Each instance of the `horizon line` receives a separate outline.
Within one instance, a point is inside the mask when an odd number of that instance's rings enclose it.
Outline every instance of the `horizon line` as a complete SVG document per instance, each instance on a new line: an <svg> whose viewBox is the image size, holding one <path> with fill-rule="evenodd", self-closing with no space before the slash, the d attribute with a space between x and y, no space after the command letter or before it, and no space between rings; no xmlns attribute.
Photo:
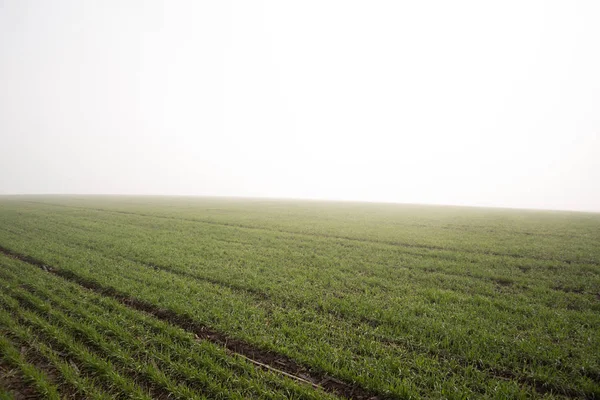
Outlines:
<svg viewBox="0 0 600 400"><path fill-rule="evenodd" d="M129 193L0 193L0 197L53 196L57 196L67 197L72 196L95 197L170 197L211 198L251 200L299 201L314 202L345 203L371 204L415 206L444 207L490 209L503 210L556 212L568 212L581 213L600 214L600 210L578 209L541 208L529 207L498 206L490 205L459 204L441 203L429 203L425 202L421 203L409 202L356 199L323 198L311 197L292 197L264 196L226 195L202 194L164 194L142 193L131 194Z"/></svg>

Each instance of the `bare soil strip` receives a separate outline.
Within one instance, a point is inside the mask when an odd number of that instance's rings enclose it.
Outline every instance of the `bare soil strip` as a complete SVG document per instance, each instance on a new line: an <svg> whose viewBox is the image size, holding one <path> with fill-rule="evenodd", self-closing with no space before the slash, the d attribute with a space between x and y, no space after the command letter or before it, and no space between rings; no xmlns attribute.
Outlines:
<svg viewBox="0 0 600 400"><path fill-rule="evenodd" d="M234 354L240 356L260 368L275 372L311 386L333 394L351 399L364 400L379 400L385 397L354 384L348 383L322 373L313 371L288 357L271 351L262 349L238 339L230 337L223 333L198 323L188 316L177 314L172 311L134 298L113 288L103 286L92 280L80 276L70 271L57 268L48 265L42 261L30 256L16 252L0 245L0 252L6 255L34 266L102 295L110 297L131 308L145 312L195 334L198 340L206 340L221 345Z"/></svg>
<svg viewBox="0 0 600 400"><path fill-rule="evenodd" d="M7 364L0 360L0 388L1 388L9 392L15 400L28 399L41 398L32 386L27 383L20 374L17 369L12 368Z"/></svg>

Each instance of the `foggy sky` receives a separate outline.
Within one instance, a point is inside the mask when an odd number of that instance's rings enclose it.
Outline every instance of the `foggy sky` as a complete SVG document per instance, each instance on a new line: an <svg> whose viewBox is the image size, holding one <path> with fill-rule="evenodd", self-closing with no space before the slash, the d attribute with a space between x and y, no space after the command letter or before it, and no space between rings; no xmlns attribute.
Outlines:
<svg viewBox="0 0 600 400"><path fill-rule="evenodd" d="M600 1L558 1L330 1L44 1L0 0L0 194L37 193L171 194L310 198L600 211Z"/></svg>

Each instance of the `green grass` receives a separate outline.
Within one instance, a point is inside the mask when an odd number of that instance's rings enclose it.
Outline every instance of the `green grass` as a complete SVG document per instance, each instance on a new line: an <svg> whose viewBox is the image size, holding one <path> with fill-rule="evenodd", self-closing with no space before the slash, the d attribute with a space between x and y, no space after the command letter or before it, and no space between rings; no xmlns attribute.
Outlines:
<svg viewBox="0 0 600 400"><path fill-rule="evenodd" d="M600 214L377 204L145 197L46 197L0 197L0 246L36 258L77 280L90 282L182 316L259 348L289 357L311 369L389 398L599 398L600 390ZM7 288L2 298L3 336L15 344L37 338L31 349L53 369L54 384L66 393L86 393L86 397L111 395L191 397L320 398L330 395L258 368L211 343L190 340L192 334L17 260L1 257L0 275ZM56 355L69 354L77 368Z"/></svg>
<svg viewBox="0 0 600 400"><path fill-rule="evenodd" d="M23 355L13 344L10 340L3 336L0 336L0 356L2 357L2 361L12 367L16 368L21 374L25 383L27 383L32 386L35 392L36 392L42 397L50 399L60 399L57 389L50 381L46 374L39 370L25 359Z"/></svg>
<svg viewBox="0 0 600 400"><path fill-rule="evenodd" d="M0 400L13 400L14 398L13 394L10 392L0 387Z"/></svg>

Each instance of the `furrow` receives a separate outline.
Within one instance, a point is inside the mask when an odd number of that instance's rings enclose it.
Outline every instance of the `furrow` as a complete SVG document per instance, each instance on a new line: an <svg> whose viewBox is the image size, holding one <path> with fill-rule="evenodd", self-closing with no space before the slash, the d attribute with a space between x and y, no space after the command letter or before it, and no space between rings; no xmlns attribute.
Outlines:
<svg viewBox="0 0 600 400"><path fill-rule="evenodd" d="M116 398L129 398L143 400L148 400L152 398L164 398L155 395L157 394L150 395L150 392L129 377L120 373L113 368L112 364L97 355L86 347L77 342L71 337L67 335L58 327L46 321L36 314L18 306L17 309L19 310L18 321L13 323L17 331L22 322L26 326L38 332L36 336L65 355L76 360L76 364L81 365L81 370L90 375L99 378L102 382L102 387L110 392L116 389L122 394ZM4 322L7 318L0 309L0 316Z"/></svg>
<svg viewBox="0 0 600 400"><path fill-rule="evenodd" d="M82 367L80 363L79 367L72 359L65 360L65 357L39 339L35 334L28 330L16 325L13 321L3 319L6 328L10 327L10 331L5 332L7 336L23 349L25 349L27 354L31 354L33 359L42 361L45 370L48 371L49 375L57 377L60 392L67 392L66 397L73 398L83 398L101 400L107 400L114 399L116 395L105 392L98 388L93 381L81 373Z"/></svg>
<svg viewBox="0 0 600 400"><path fill-rule="evenodd" d="M541 381L531 377L520 375L508 369L501 369L483 361L475 362L444 351L436 351L420 346L416 347L413 343L411 346L412 350L436 358L442 359L448 361L452 360L458 361L461 366L467 368L474 368L486 374L491 378L506 379L516 380L521 383L535 388L539 393L557 392L561 392L571 397L578 397L578 392L554 385L550 383ZM173 267L163 266L134 259L126 258L127 260L139 263L147 267L209 283L251 295L258 300L272 300L272 297L267 293L257 290L252 290L243 286L232 284L216 279L200 276L196 274L178 269ZM355 326L362 324L366 324L372 327L376 327L382 324L382 321L364 316L354 316L332 310L325 310L318 306L313 308L320 313L325 313L339 320L345 321ZM376 335L373 338L383 344L405 347L400 341ZM590 378L597 382L599 381L599 377L591 374ZM299 303L295 303L296 306L303 306Z"/></svg>
<svg viewBox="0 0 600 400"><path fill-rule="evenodd" d="M359 387L350 385L326 375L309 372L307 367L298 364L292 359L272 352L259 349L245 342L230 338L224 334L196 322L190 318L136 299L109 287L104 287L96 282L79 276L70 271L53 268L46 265L41 261L26 255L19 254L0 246L0 251L13 257L27 262L78 284L95 292L111 297L132 308L146 312L158 318L195 333L199 339L203 339L222 345L230 351L241 356L257 366L280 374L335 394L347 396L358 399L369 398L377 398L376 394L367 391ZM549 382L544 382L506 370L498 369L485 363L474 363L464 359L458 359L453 355L448 355L441 352L435 352L425 349L419 349L421 353L448 361L455 361L465 368L473 368L487 375L491 378L513 380L533 388L539 393L559 393L572 398L580 397L583 393L563 386L557 386ZM382 343L387 342L398 347L399 343L383 338L378 338Z"/></svg>
<svg viewBox="0 0 600 400"><path fill-rule="evenodd" d="M263 397L265 387L259 387L255 381L257 371L251 364L244 361L239 363L233 361L222 348L206 341L199 340L190 333L144 313L125 307L108 297L98 296L92 292L79 291L76 295L79 301L70 298L69 293L61 292L59 293L28 284L24 279L19 287L57 310L69 315L69 317L89 325L89 320L105 336L119 341L120 345L135 348L135 352L147 354L150 348L154 359L164 364L167 370L176 372L177 377L190 384L197 384L200 377L203 384L212 385L215 377L222 382L235 382L236 387ZM261 374L261 379L272 388L296 392L296 388L283 383L276 374ZM118 323L110 323L114 314L130 321L125 329ZM205 367L210 369L210 376L199 375ZM298 390L298 396L306 399L306 392ZM85 310L75 304L77 303L85 304ZM280 398L280 394L266 397ZM140 340L144 341L140 348ZM99 302L89 302L93 299Z"/></svg>
<svg viewBox="0 0 600 400"><path fill-rule="evenodd" d="M43 369L39 368L35 365L28 362L20 351L16 349L8 339L0 334L0 359L5 365L16 369L19 372L14 381L16 385L15 389L19 392L28 392L26 385L32 387L39 398L46 398L52 400L59 400L60 396L57 388L48 376Z"/></svg>
<svg viewBox="0 0 600 400"><path fill-rule="evenodd" d="M234 373L223 367L207 361L198 357L199 352L193 351L190 346L184 356L163 351L167 348L172 348L173 343L165 337L150 337L141 329L134 333L110 324L101 316L97 314L92 315L84 312L80 309L74 310L70 306L73 302L62 302L57 299L49 299L44 296L42 307L39 303L32 306L39 311L55 315L58 309L69 314L69 318L59 315L62 326L66 326L89 338L97 337L100 332L103 337L108 333L114 338L119 340L119 347L128 349L136 360L125 363L131 366L140 361L136 355L146 355L151 348L153 352L152 359L161 370L168 371L189 386L204 392L212 397L223 397L230 390L217 382L235 381ZM102 352L106 354L116 353L104 339L101 343L95 340L97 344L103 347ZM244 381L236 384L245 391L251 391L257 387ZM17 298L31 304L31 300L19 294ZM54 309L44 310L45 305L52 305ZM210 368L210 376L205 372L206 368ZM89 324L90 320L94 321L94 327ZM189 364L190 360L196 361L193 365ZM142 367L136 367L136 371L141 369ZM76 324L70 319L77 320ZM140 338L144 338L142 345ZM189 395L183 398L192 398Z"/></svg>
<svg viewBox="0 0 600 400"><path fill-rule="evenodd" d="M102 295L111 297L123 304L134 309L148 313L159 319L167 321L172 324L194 333L199 339L210 341L224 347L233 353L242 356L254 365L310 385L336 395L359 400L366 399L375 400L383 397L360 386L344 382L328 375L312 371L306 366L301 365L289 357L256 347L239 339L232 338L223 333L198 323L188 316L178 314L170 310L161 308L141 300L133 298L110 287L105 287L94 281L80 276L68 270L64 270L50 266L38 259L27 255L18 253L4 247L0 245L0 252L14 258L28 263Z"/></svg>
<svg viewBox="0 0 600 400"><path fill-rule="evenodd" d="M161 369L153 363L144 363L137 359L126 349L122 348L121 343L106 340L94 327L69 318L64 314L34 299L31 295L27 296L21 293L14 293L14 298L18 301L22 308L29 310L43 319L48 326L60 326L66 333L82 343L92 351L118 366L123 373L133 378L134 382L144 382L144 386L148 387L156 398L162 398L166 399L172 397L183 399L190 399L199 398L187 386L178 383L167 377ZM43 330L45 326L39 325Z"/></svg>

